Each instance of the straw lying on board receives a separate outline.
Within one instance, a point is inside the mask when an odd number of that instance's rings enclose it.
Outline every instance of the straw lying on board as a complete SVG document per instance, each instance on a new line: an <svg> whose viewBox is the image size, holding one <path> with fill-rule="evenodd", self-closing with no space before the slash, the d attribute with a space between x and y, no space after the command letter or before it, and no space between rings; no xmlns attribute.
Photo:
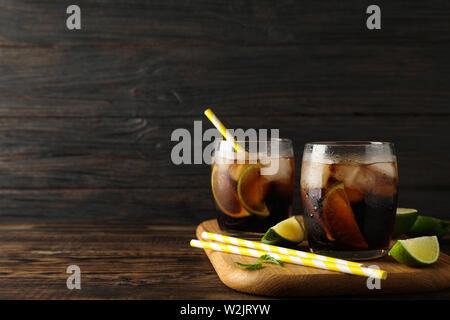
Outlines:
<svg viewBox="0 0 450 320"><path fill-rule="evenodd" d="M193 239L190 243L191 247L201 248L247 256L258 258L266 254L267 254L276 259L288 263L317 268L331 271L335 271L355 275L380 279L387 279L387 272L385 271L372 268L367 268L358 266L348 265L327 261L316 260L308 258L303 258L295 256L291 256L283 254L268 252L225 244L213 242L203 241Z"/></svg>
<svg viewBox="0 0 450 320"><path fill-rule="evenodd" d="M292 256L296 256L302 258L307 258L316 260L325 261L342 264L350 266L354 266L359 267L364 265L354 262L316 254L307 252L280 247L271 245L264 244L264 243L237 238L219 234L206 232L202 232L201 236L203 239L207 239L233 245L269 252L277 253Z"/></svg>

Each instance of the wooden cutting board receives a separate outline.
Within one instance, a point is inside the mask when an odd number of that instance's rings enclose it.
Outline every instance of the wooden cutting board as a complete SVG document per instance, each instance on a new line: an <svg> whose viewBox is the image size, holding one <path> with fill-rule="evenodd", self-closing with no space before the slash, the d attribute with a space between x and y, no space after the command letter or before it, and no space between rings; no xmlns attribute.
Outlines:
<svg viewBox="0 0 450 320"><path fill-rule="evenodd" d="M388 256L375 260L362 262L365 266L376 265L388 272L387 280L380 280L380 289L368 289L367 283L368 278L296 265L286 263L284 268L276 265L266 264L263 269L250 271L237 266L235 262L248 263L257 263L256 258L209 250L204 250L222 282L227 286L235 290L251 294L270 296L320 296L366 294L401 293L420 292L440 290L450 288L450 257L442 252L437 263L425 268L413 268L400 264ZM197 228L196 233L197 238L201 240L201 232L224 233L220 229L215 219L202 222ZM300 244L299 250L307 251L307 242Z"/></svg>

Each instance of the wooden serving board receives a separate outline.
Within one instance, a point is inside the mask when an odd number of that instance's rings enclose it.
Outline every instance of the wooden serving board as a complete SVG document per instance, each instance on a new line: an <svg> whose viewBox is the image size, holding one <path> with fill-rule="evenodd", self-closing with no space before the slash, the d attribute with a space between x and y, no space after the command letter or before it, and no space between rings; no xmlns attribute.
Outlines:
<svg viewBox="0 0 450 320"><path fill-rule="evenodd" d="M265 263L265 268L258 270L246 270L236 265L236 262L247 263L257 263L256 258L209 250L204 250L222 282L227 286L235 290L251 294L270 296L319 296L365 294L425 292L445 289L450 287L450 257L442 252L437 263L425 268L412 268L399 263L389 256L374 260L362 262L365 266L376 265L388 272L388 278L380 282L381 289L368 289L367 283L368 278L363 277L285 263L285 267ZM197 238L201 240L201 234L203 231L224 234L220 229L215 219L202 222L197 228L196 233ZM300 244L299 250L307 251L307 242Z"/></svg>

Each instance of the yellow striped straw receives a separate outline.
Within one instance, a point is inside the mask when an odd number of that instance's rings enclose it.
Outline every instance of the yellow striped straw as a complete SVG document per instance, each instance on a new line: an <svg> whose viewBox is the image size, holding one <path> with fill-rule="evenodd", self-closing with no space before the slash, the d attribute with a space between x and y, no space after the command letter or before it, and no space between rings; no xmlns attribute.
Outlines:
<svg viewBox="0 0 450 320"><path fill-rule="evenodd" d="M204 113L207 117L218 130L226 140L233 144L234 147L237 152L243 151L241 146L235 141L234 137L230 134L226 128L213 112L211 109L208 109L204 111Z"/></svg>
<svg viewBox="0 0 450 320"><path fill-rule="evenodd" d="M248 248L239 247L231 245L213 242L203 241L192 239L190 243L192 247L207 249L246 256L258 258L266 254L267 254L276 259L288 263L317 268L331 271L335 271L343 273L379 279L387 279L387 272L385 271L373 268L368 268L357 266L352 266L326 261L315 260L311 259L270 252L266 252Z"/></svg>
<svg viewBox="0 0 450 320"><path fill-rule="evenodd" d="M224 235L206 232L202 232L201 237L204 239L208 239L237 246L255 249L270 252L310 259L324 261L352 266L360 267L364 265L354 262L316 254L307 252L280 247L266 244L259 242L252 241L226 236Z"/></svg>

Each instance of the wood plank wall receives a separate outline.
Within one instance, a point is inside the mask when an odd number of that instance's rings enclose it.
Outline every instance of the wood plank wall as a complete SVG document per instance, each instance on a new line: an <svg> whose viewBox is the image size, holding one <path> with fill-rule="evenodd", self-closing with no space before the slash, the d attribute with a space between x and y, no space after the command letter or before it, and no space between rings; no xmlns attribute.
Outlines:
<svg viewBox="0 0 450 320"><path fill-rule="evenodd" d="M203 120L204 129L212 127L201 114L206 106L211 106L229 127L279 128L282 136L294 139L297 173L295 211L299 212L298 176L303 146L306 141L341 139L394 141L398 152L400 176L400 206L417 207L424 214L450 219L450 2L437 0L421 1L377 1L382 11L382 30L370 31L365 26L369 1L274 1L182 0L148 1L78 1L82 14L82 30L68 31L65 24L68 1L0 0L0 221L41 221L126 220L196 223L214 216L208 165L173 165L170 160L170 152L175 143L170 141L171 132L179 127L193 131L194 120Z"/></svg>

